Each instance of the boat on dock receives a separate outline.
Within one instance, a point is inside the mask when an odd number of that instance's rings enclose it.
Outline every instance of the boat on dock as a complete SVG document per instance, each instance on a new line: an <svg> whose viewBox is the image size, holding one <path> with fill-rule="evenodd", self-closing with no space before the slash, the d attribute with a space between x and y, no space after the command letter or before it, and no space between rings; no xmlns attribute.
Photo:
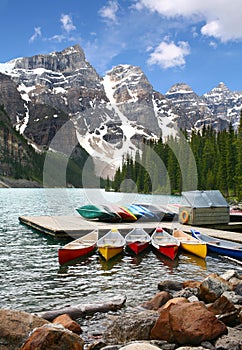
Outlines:
<svg viewBox="0 0 242 350"><path fill-rule="evenodd" d="M90 220L97 220L107 222L121 222L122 220L119 214L114 211L110 210L107 206L101 205L97 205L90 204L79 207L75 210L84 218Z"/></svg>
<svg viewBox="0 0 242 350"><path fill-rule="evenodd" d="M192 236L201 241L206 243L207 245L208 251L233 258L237 259L242 260L242 244L227 240L221 239L220 239L203 234L198 231L192 229L191 232L192 232Z"/></svg>
<svg viewBox="0 0 242 350"><path fill-rule="evenodd" d="M173 260L176 258L180 244L180 241L161 228L160 227L156 228L156 229L151 236L151 243L154 248L160 253Z"/></svg>
<svg viewBox="0 0 242 350"><path fill-rule="evenodd" d="M150 210L146 208L141 205L137 204L132 204L127 208L138 218L136 219L145 220L154 220L154 221L158 219L159 218L155 215L156 214L150 211Z"/></svg>
<svg viewBox="0 0 242 350"><path fill-rule="evenodd" d="M126 247L131 251L137 255L149 247L151 239L150 235L142 228L133 228L125 237Z"/></svg>
<svg viewBox="0 0 242 350"><path fill-rule="evenodd" d="M127 208L123 206L118 206L113 204L108 206L112 211L117 213L121 218L121 222L133 222L137 220L137 217Z"/></svg>
<svg viewBox="0 0 242 350"><path fill-rule="evenodd" d="M110 259L119 254L122 253L123 249L125 245L125 240L124 238L117 229L113 228L97 241L97 245L99 253L101 254L106 261L110 260Z"/></svg>
<svg viewBox="0 0 242 350"><path fill-rule="evenodd" d="M180 241L180 245L182 249L199 257L204 258L206 257L207 253L207 246L206 242L203 242L197 239L190 234L188 234L183 231L178 229L174 229L173 232L173 236Z"/></svg>
<svg viewBox="0 0 242 350"><path fill-rule="evenodd" d="M58 256L59 264L62 265L72 261L79 258L84 257L95 251L97 242L98 240L98 230L96 229L85 235L73 241L58 249Z"/></svg>
<svg viewBox="0 0 242 350"><path fill-rule="evenodd" d="M142 204L141 203L142 207L146 208L150 211L156 216L156 220L161 221L171 221L175 218L176 214L173 212L167 209L165 206L153 204Z"/></svg>

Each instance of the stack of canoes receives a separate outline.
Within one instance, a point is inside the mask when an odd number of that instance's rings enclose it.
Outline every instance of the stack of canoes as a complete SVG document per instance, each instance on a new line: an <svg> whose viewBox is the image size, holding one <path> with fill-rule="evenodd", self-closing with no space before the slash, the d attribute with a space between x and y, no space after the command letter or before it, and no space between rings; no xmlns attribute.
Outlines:
<svg viewBox="0 0 242 350"><path fill-rule="evenodd" d="M132 222L137 220L146 221L158 221L165 220L165 221L173 219L175 214L171 212L160 206L151 205L145 204L132 204L126 207L125 206L111 205L99 205L89 204L80 207L76 209L79 214L84 218L90 220L97 220L107 222Z"/></svg>

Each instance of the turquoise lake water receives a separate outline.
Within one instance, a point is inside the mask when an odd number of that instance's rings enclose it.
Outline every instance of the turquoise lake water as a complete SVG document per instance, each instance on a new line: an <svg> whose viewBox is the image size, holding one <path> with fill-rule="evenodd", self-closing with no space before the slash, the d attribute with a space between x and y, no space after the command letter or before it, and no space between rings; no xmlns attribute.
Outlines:
<svg viewBox="0 0 242 350"><path fill-rule="evenodd" d="M121 194L110 193L106 194L97 190L88 191L81 189L0 189L0 206L1 210L0 229L0 241L1 245L0 264L1 268L0 281L0 308L9 308L31 312L37 312L76 304L97 302L112 299L120 295L127 295L126 308L132 308L149 299L158 292L157 286L160 281L167 279L182 281L190 279L200 281L210 273L216 273L220 274L230 269L241 270L241 267L218 256L209 256L204 260L182 252L174 262L157 255L152 251L148 251L139 258L124 254L115 258L108 263L104 262L97 253L74 265L60 267L58 263L58 247L64 245L67 241L54 238L32 230L19 222L19 216L46 215L78 215L74 209L96 198L99 201L107 201L124 204L128 202L155 202L164 204L180 202L180 197L135 195L125 196Z"/></svg>

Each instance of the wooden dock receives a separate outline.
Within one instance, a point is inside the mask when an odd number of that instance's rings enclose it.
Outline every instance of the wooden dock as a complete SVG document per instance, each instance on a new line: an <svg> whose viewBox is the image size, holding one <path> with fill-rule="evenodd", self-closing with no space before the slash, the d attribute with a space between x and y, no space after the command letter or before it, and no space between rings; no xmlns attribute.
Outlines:
<svg viewBox="0 0 242 350"><path fill-rule="evenodd" d="M31 216L33 217L19 216L19 221L31 228L46 234L60 238L65 237L76 238L80 237L96 228L99 230L100 235L104 234L113 227L117 228L121 233L125 235L134 227L141 227L149 233L151 234L158 225L171 232L175 228L179 228L185 232L190 233L191 228L195 228L202 233L218 238L230 240L235 242L242 243L242 233L236 232L229 230L221 230L213 228L203 227L195 227L174 222L143 222L139 221L131 223L109 223L97 221L88 221L79 216Z"/></svg>

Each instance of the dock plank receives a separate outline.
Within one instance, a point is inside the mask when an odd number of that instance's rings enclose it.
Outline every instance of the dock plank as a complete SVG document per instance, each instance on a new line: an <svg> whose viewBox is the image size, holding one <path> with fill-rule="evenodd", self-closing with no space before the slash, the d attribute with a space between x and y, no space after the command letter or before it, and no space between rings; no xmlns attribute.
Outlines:
<svg viewBox="0 0 242 350"><path fill-rule="evenodd" d="M94 229L98 229L101 236L114 227L118 229L121 233L125 235L132 229L136 227L141 227L150 234L151 234L156 227L160 226L167 230L171 231L175 228L178 228L189 234L192 227L204 234L217 238L225 239L240 243L242 243L242 234L237 232L201 227L195 227L188 225L183 225L176 222L139 222L139 221L131 223L109 223L97 221L89 221L84 219L80 216L30 216L32 217L24 216L20 216L19 221L31 228L55 237L65 237L69 236L73 238L77 238L82 236Z"/></svg>

